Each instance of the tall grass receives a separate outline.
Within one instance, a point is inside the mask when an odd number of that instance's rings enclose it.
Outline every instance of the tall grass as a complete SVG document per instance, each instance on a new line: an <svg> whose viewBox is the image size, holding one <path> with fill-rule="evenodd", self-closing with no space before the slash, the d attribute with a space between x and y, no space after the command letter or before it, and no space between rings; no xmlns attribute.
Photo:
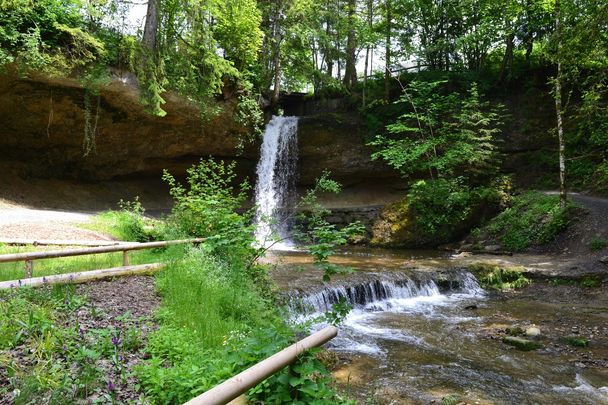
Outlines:
<svg viewBox="0 0 608 405"><path fill-rule="evenodd" d="M157 285L160 293L163 297L163 307L160 314L164 324L179 328L186 327L205 348L221 346L230 334L247 331L267 321L269 315L268 304L252 286L251 281L245 274L245 269L237 263L228 263L216 257L208 255L203 249L192 249L184 260L172 263L167 269L160 273L157 279Z"/></svg>

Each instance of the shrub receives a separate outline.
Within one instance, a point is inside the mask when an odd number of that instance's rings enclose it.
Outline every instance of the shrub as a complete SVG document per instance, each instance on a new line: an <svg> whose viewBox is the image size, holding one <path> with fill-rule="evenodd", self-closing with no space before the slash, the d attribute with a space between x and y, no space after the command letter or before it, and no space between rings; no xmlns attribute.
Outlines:
<svg viewBox="0 0 608 405"><path fill-rule="evenodd" d="M590 246L591 250L596 251L598 251L608 247L608 241L599 238L595 238L591 240Z"/></svg>
<svg viewBox="0 0 608 405"><path fill-rule="evenodd" d="M536 192L528 192L514 198L512 205L491 220L485 227L489 234L497 239L505 249L516 251L522 251L533 245L541 245L551 241L570 224L572 217L573 204L568 204L565 209L560 207L558 196L551 196Z"/></svg>
<svg viewBox="0 0 608 405"><path fill-rule="evenodd" d="M487 205L498 205L498 195L495 189L483 187L469 187L460 177L455 179L441 179L430 181L421 180L415 183L410 189L408 196L408 204L412 210L420 230L431 239L448 240L457 229L463 227L480 208Z"/></svg>
<svg viewBox="0 0 608 405"><path fill-rule="evenodd" d="M187 186L180 184L169 172L165 171L163 177L170 187L170 193L174 200L174 207L168 220L169 232L178 236L207 238L205 246L212 253L237 257L255 257L256 249L252 247L254 241L252 220L254 212L250 210L242 214L237 211L246 199L250 186L245 180L236 189L233 185L236 177L235 170L235 163L227 163L210 158L202 160L196 165L187 170Z"/></svg>

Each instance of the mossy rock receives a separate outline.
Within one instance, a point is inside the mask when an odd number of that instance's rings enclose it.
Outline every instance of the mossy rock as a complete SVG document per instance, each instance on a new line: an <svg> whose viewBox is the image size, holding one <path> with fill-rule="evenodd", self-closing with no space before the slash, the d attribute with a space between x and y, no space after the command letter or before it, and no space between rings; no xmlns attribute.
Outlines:
<svg viewBox="0 0 608 405"><path fill-rule="evenodd" d="M512 336L517 336L522 335L524 334L524 330L521 327L517 326L510 326L512 327L507 327L506 330L507 335Z"/></svg>
<svg viewBox="0 0 608 405"><path fill-rule="evenodd" d="M589 339L583 337L577 336L569 336L561 339L563 342L576 347L588 347L590 342Z"/></svg>
<svg viewBox="0 0 608 405"><path fill-rule="evenodd" d="M400 247L413 248L426 246L433 242L432 238L426 237L416 224L415 217L406 199L387 205L381 213L380 217L374 224L372 231L371 245L381 247Z"/></svg>
<svg viewBox="0 0 608 405"><path fill-rule="evenodd" d="M513 346L520 350L525 351L537 350L544 346L538 342L533 341L519 337L511 336L507 336L503 339L503 343Z"/></svg>

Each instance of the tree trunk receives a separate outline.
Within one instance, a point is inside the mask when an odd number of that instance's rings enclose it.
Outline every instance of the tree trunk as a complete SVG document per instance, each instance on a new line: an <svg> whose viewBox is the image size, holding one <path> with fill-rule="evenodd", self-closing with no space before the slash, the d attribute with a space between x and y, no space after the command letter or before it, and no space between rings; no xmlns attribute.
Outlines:
<svg viewBox="0 0 608 405"><path fill-rule="evenodd" d="M356 40L355 21L354 19L356 11L356 0L348 0L348 28L347 41L346 58L345 71L343 83L349 89L353 87L357 83L356 62Z"/></svg>
<svg viewBox="0 0 608 405"><path fill-rule="evenodd" d="M144 47L152 54L157 51L157 39L158 21L158 17L157 0L148 0L147 7L147 11L145 23L144 27L143 38L142 42Z"/></svg>
<svg viewBox="0 0 608 405"><path fill-rule="evenodd" d="M555 7L555 26L557 38L557 74L555 80L555 100L557 124L557 129L559 148L559 166L560 188L560 205L563 209L566 205L567 201L566 179L565 178L566 174L565 155L565 144L563 126L562 93L562 74L561 51L562 46L561 31L561 13L560 0L556 0Z"/></svg>
<svg viewBox="0 0 608 405"><path fill-rule="evenodd" d="M366 47L366 51L364 73L364 80L363 91L362 104L364 108L366 105L366 96L368 76L368 67L371 71L371 63L370 59L370 55L371 47L369 42ZM367 0L367 20L368 26L371 32L373 22L373 0Z"/></svg>
<svg viewBox="0 0 608 405"><path fill-rule="evenodd" d="M507 35L506 42L506 47L505 52L501 66L501 70L499 76L499 82L503 82L505 78L511 78L513 56L514 40L514 33L512 32Z"/></svg>
<svg viewBox="0 0 608 405"><path fill-rule="evenodd" d="M276 45L274 56L274 78L273 85L272 102L274 105L278 101L280 92L281 67L280 48L280 41Z"/></svg>
<svg viewBox="0 0 608 405"><path fill-rule="evenodd" d="M273 47L274 45L273 54L273 90L271 98L272 105L275 105L279 99L281 80L281 44L282 40L281 27L281 16L282 2L278 0L275 5L274 25L273 36Z"/></svg>
<svg viewBox="0 0 608 405"><path fill-rule="evenodd" d="M391 35L392 11L392 7L391 0L385 0L386 23L385 54L385 99L388 100L390 99L390 85L391 73L390 69L391 59Z"/></svg>

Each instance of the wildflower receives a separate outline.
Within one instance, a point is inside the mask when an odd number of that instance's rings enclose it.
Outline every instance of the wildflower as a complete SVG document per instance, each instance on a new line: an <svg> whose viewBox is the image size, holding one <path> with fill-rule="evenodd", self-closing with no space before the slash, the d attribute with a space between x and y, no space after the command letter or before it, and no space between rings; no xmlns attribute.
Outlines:
<svg viewBox="0 0 608 405"><path fill-rule="evenodd" d="M115 388L113 382L110 380L108 380L107 387L108 391L110 391L111 392L115 390Z"/></svg>
<svg viewBox="0 0 608 405"><path fill-rule="evenodd" d="M119 341L118 335L113 335L111 339L112 343L114 346L118 346L120 343L120 339Z"/></svg>

